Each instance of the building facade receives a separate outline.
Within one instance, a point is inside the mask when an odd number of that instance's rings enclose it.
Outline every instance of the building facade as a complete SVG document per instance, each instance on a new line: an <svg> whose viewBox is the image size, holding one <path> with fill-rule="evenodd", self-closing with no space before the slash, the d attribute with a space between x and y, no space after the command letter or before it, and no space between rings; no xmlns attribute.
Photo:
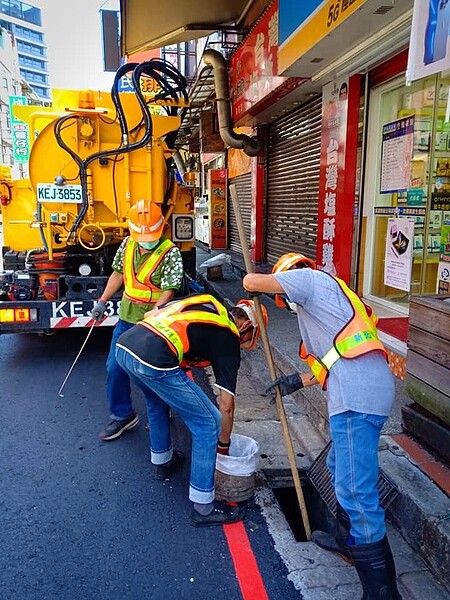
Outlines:
<svg viewBox="0 0 450 600"><path fill-rule="evenodd" d="M11 33L14 37L18 53L20 74L23 80L26 81L41 102L48 103L51 99L47 55L47 47L43 30L41 12L40 8L31 5L17 0L0 0L0 25Z"/></svg>

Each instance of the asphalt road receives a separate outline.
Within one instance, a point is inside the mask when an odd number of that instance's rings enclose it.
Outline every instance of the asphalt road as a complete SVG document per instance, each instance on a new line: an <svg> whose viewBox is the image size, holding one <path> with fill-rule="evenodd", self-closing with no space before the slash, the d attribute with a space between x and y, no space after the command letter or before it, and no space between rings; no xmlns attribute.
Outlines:
<svg viewBox="0 0 450 600"><path fill-rule="evenodd" d="M190 504L188 497L189 459L172 482L155 481L150 463L143 397L139 390L134 389L135 407L141 418L139 426L116 441L102 443L97 435L108 420L105 396L105 360L109 345L109 332L95 329L60 398L57 393L88 331L77 330L46 337L31 335L13 335L0 337L0 420L1 426L0 459L0 599L5 600L128 600L238 600L243 598L222 526L195 530L188 522ZM285 600L302 598L287 579L286 568L276 552L265 521L255 503L248 506L245 526L270 600ZM190 456L190 435L175 416L173 422L174 446Z"/></svg>

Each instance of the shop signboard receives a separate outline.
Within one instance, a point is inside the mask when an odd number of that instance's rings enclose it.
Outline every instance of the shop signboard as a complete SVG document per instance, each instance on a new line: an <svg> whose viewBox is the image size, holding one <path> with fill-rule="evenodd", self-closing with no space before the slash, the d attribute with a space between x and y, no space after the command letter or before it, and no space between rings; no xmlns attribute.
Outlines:
<svg viewBox="0 0 450 600"><path fill-rule="evenodd" d="M27 124L14 116L13 106L18 105L28 105L27 98L24 96L10 96L9 99L10 110L13 151L14 163L24 163L28 162L30 153L29 132L29 128Z"/></svg>
<svg viewBox="0 0 450 600"><path fill-rule="evenodd" d="M277 57L278 45L278 2L275 1L252 30L241 47L233 56L231 60L230 76L233 118L234 122L248 122L244 117L250 111L254 115L265 109L265 105L258 108L257 104L270 96L273 103L288 94L305 80L300 78L288 78L278 76L278 61Z"/></svg>
<svg viewBox="0 0 450 600"><path fill-rule="evenodd" d="M354 198L347 198L344 186L344 167L345 163L348 104L348 79L341 79L326 85L323 90L319 196L317 261L321 268L332 274L336 274L344 280L349 282L351 258L351 243L353 220L352 202Z"/></svg>
<svg viewBox="0 0 450 600"><path fill-rule="evenodd" d="M449 40L450 18L450 3L446 0L415 0L414 4L406 78L410 82L441 72L450 68L450 49Z"/></svg>
<svg viewBox="0 0 450 600"><path fill-rule="evenodd" d="M414 137L414 116L409 116L383 125L382 138L381 172L380 183L380 193L394 193L402 191L406 191L410 188L411 174L411 160L413 155Z"/></svg>
<svg viewBox="0 0 450 600"><path fill-rule="evenodd" d="M227 169L211 169L209 172L209 199L210 213L209 217L210 227L210 249L227 249Z"/></svg>
<svg viewBox="0 0 450 600"><path fill-rule="evenodd" d="M385 285L408 292L410 291L413 253L414 229L414 219L410 218L389 218L386 239L384 281Z"/></svg>
<svg viewBox="0 0 450 600"><path fill-rule="evenodd" d="M300 2L294 2L290 0L279 0L279 39L278 62L278 72L282 74L300 57L310 50L364 4L367 0L304 0Z"/></svg>

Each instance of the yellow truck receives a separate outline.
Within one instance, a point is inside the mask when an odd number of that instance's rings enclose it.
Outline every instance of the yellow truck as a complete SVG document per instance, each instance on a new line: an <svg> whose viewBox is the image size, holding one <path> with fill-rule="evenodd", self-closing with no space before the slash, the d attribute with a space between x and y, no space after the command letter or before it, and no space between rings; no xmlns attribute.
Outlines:
<svg viewBox="0 0 450 600"><path fill-rule="evenodd" d="M166 234L181 250L186 274L195 276L194 217L194 189L184 182L181 156L176 147L177 136L188 102L185 79L170 63L156 59L143 63L132 63L122 66L116 74L111 93L54 90L52 107L15 106L15 117L27 124L30 138L29 180L11 180L6 169L0 169L0 205L3 221L3 269L0 273L0 333L29 332L48 332L61 328L89 326L92 322L91 311L111 271L112 260L121 241L128 235L127 217L130 207L140 199L147 198L161 205L166 222ZM118 299L110 301L104 325L114 325L117 319ZM121 77L131 78L133 93L119 93Z"/></svg>

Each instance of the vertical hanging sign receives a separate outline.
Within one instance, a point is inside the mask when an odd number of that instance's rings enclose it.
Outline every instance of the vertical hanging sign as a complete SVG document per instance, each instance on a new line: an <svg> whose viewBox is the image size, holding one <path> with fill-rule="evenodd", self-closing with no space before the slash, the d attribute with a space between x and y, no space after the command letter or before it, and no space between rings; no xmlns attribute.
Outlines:
<svg viewBox="0 0 450 600"><path fill-rule="evenodd" d="M9 98L11 125L14 163L23 163L28 162L30 153L29 134L29 129L27 124L14 116L13 106L18 105L27 105L27 99L23 96L10 96Z"/></svg>
<svg viewBox="0 0 450 600"><path fill-rule="evenodd" d="M333 275L337 275L348 282L350 275L352 225L352 211L346 204L344 181L344 173L346 146L348 99L348 79L343 79L326 85L323 89L320 173L318 221L317 260L319 267Z"/></svg>
<svg viewBox="0 0 450 600"><path fill-rule="evenodd" d="M211 169L209 172L209 196L210 214L209 218L210 226L210 249L227 249L227 169Z"/></svg>

